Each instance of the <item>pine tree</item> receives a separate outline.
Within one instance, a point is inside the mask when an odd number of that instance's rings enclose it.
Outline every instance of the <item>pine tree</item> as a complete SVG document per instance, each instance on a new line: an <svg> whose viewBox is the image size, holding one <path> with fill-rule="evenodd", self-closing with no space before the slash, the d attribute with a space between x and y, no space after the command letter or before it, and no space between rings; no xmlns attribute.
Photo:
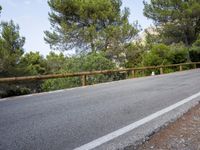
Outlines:
<svg viewBox="0 0 200 150"><path fill-rule="evenodd" d="M18 65L20 61L21 56L23 55L24 51L23 47L25 42L25 38L20 36L19 30L19 26L14 24L13 20L9 22L2 22L0 26L1 30L0 35L0 75L5 77L6 76L16 76L21 72L19 68L18 69Z"/></svg>
<svg viewBox="0 0 200 150"><path fill-rule="evenodd" d="M164 42L168 44L174 43L178 43L182 41L187 46L191 46L193 42L197 39L198 35L200 32L200 1L198 0L151 0L150 3L144 2L145 7L144 10L144 15L148 18L153 19L155 23L155 25L159 26L158 31Z"/></svg>
<svg viewBox="0 0 200 150"><path fill-rule="evenodd" d="M128 23L128 17L129 13L128 8L122 11L121 8L122 3L121 0L88 0L84 1L78 0L49 0L48 3L52 11L49 13L49 17L52 27L53 31L45 31L45 41L50 44L51 48L63 50L69 50L73 49L80 50L89 50L95 52L99 50L110 48L113 45L114 41L113 35L120 36L117 40L115 37L115 40L119 41L120 39L122 43L126 42L132 38L138 32L133 26Z"/></svg>

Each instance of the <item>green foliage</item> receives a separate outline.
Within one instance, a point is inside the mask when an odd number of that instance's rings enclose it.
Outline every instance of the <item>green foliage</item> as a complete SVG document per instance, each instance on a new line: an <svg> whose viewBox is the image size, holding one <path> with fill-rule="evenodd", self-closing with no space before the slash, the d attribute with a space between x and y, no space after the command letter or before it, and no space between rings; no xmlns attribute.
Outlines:
<svg viewBox="0 0 200 150"><path fill-rule="evenodd" d="M9 22L2 22L0 25L0 77L19 76L20 76L23 70L19 67L19 65L20 59L24 52L23 46L25 42L25 38L20 36L19 31L19 26L14 24L13 20ZM0 87L0 97L7 96L12 96L17 94L17 92L21 93L25 93L19 91L20 88L16 85L18 84L9 85L5 84L1 84Z"/></svg>
<svg viewBox="0 0 200 150"><path fill-rule="evenodd" d="M36 75L45 74L46 70L46 64L45 59L38 53L40 52L29 52L31 53L26 53L20 60L20 66L25 69L23 70L25 75Z"/></svg>
<svg viewBox="0 0 200 150"><path fill-rule="evenodd" d="M130 46L132 42L132 41L139 31L139 26L137 23L137 22L132 25L128 23L128 18L124 17L126 18L121 19L119 22L120 25L109 25L105 30L104 41L107 43L104 43L105 46L103 50L105 51L108 57L109 58L119 63L123 63L124 60L125 62L125 57L123 57L125 52Z"/></svg>
<svg viewBox="0 0 200 150"><path fill-rule="evenodd" d="M112 47L118 47L121 43L125 43L134 37L137 32L133 25L129 24L128 19L129 14L129 10L125 9L123 12L120 8L122 4L121 0L88 0L84 1L76 0L49 0L48 3L51 9L51 13L49 14L50 20L53 30L52 32L49 31L45 31L45 41L50 44L52 48L63 50L70 50L74 48L79 51L87 50L88 51L93 51L93 52L104 49L105 50Z"/></svg>
<svg viewBox="0 0 200 150"><path fill-rule="evenodd" d="M49 67L48 69L53 73L57 73L65 71L70 72L78 72L89 71L106 70L114 67L115 66L113 62L106 58L105 54L101 52L99 53L93 53L76 55L71 57L65 57L62 53L58 54L51 52L48 56L47 54L46 60ZM52 65L51 63L52 61Z"/></svg>
<svg viewBox="0 0 200 150"><path fill-rule="evenodd" d="M46 57L46 72L49 74L58 73L62 70L63 70L67 69L65 68L65 64L67 60L67 59L64 55L63 53L57 54L53 52L50 52Z"/></svg>
<svg viewBox="0 0 200 150"><path fill-rule="evenodd" d="M185 44L181 43L177 43L179 44L174 44L170 46L169 59L171 64L177 64L187 62L189 59L189 55L188 48L183 45Z"/></svg>
<svg viewBox="0 0 200 150"><path fill-rule="evenodd" d="M144 15L149 18L154 20L155 24L159 26L158 31L160 34L160 36L166 44L176 43L183 42L187 46L192 45L193 42L197 39L198 35L200 32L200 1L198 0L164 0L166 1L158 0L151 0L150 3L144 2L145 7L144 10Z"/></svg>
<svg viewBox="0 0 200 150"><path fill-rule="evenodd" d="M92 53L90 54L85 56L81 56L81 63L82 65L80 69L83 71L93 71L104 70L113 69L115 66L113 62L112 62L108 59L107 59L103 53Z"/></svg>
<svg viewBox="0 0 200 150"><path fill-rule="evenodd" d="M194 43L190 49L189 53L191 61L195 62L199 62L200 60L200 33L198 38Z"/></svg>
<svg viewBox="0 0 200 150"><path fill-rule="evenodd" d="M4 85L4 88L7 90L0 90L0 98L8 97L12 96L16 96L30 94L31 92L31 90L29 88L20 86L12 85L6 85L8 84Z"/></svg>
<svg viewBox="0 0 200 150"><path fill-rule="evenodd" d="M151 50L146 52L143 58L142 65L145 66L156 66L160 65L175 64L187 62L188 58L188 50L183 44L179 43L180 44L176 44L168 46L163 44L159 44L153 45L152 49Z"/></svg>
<svg viewBox="0 0 200 150"><path fill-rule="evenodd" d="M47 56L47 62L50 62L51 65L51 61L55 62L56 66L48 67L50 73L64 73L68 72L69 73L78 72L89 71L106 70L115 68L115 64L105 57L105 54L101 53L93 53L85 55L79 55L71 57L66 57L65 58L63 54L56 54L52 52ZM45 91L54 90L72 87L80 86L81 84L81 80L78 76L77 78L72 78L56 79L46 80L42 85L42 89ZM88 84L93 84L101 82L110 80L111 76L97 75L98 76L94 76L88 77Z"/></svg>
<svg viewBox="0 0 200 150"><path fill-rule="evenodd" d="M60 49L70 49L74 47L78 48L83 47L87 48L90 46L93 50L94 46L94 41L97 40L98 34L106 26L110 23L110 20L115 22L115 17L118 16L118 12L120 8L121 2L112 0L99 0L95 1L91 0L84 1L76 0L62 0L64 1L56 0L49 0L48 3L52 11L49 15L51 24L55 31L51 33L47 31L45 33L46 35L45 40L52 46L62 47Z"/></svg>
<svg viewBox="0 0 200 150"><path fill-rule="evenodd" d="M169 59L169 54L170 48L167 46L163 44L156 44L158 45L154 45L151 50L146 52L143 57L143 63L142 61L143 66L150 66L165 65L170 63L168 59Z"/></svg>
<svg viewBox="0 0 200 150"><path fill-rule="evenodd" d="M50 52L46 57L46 73L49 74L65 73L69 71L68 70L66 67L67 57L65 57L62 53L58 54L54 53L55 52ZM55 79L45 80L43 84L41 85L41 89L44 91L56 90L60 89L67 88L71 87L72 84L68 78L64 79Z"/></svg>
<svg viewBox="0 0 200 150"><path fill-rule="evenodd" d="M20 36L19 30L19 26L15 25L13 21L9 21L11 22L2 22L1 24L0 41L0 76L3 77L8 77L33 75L37 75L44 72L44 68L40 68L41 65L42 67L42 62L38 60L41 56L40 57L39 53L32 53L26 54L23 56L24 51L23 47L25 42L25 38ZM1 84L0 87L0 97L9 96L21 95L26 94L33 92L40 91L38 87L39 84L40 86L40 82L30 82L26 83L14 83L10 85L8 84Z"/></svg>
<svg viewBox="0 0 200 150"><path fill-rule="evenodd" d="M25 38L20 36L19 31L19 26L14 24L13 20L9 22L2 22L0 26L1 30L0 35L0 76L4 77L11 76L19 76L21 72L20 68L19 67L19 63L20 59L24 52L23 46L25 42Z"/></svg>
<svg viewBox="0 0 200 150"><path fill-rule="evenodd" d="M21 57L19 65L21 69L21 74L22 76L39 75L46 74L46 61L43 57L39 52L31 52L27 53ZM44 82L42 81L26 81L28 82L19 83L18 87L23 89L24 88L28 88L31 93L40 92L41 92L41 84Z"/></svg>
<svg viewBox="0 0 200 150"><path fill-rule="evenodd" d="M145 38L144 44L145 46L146 51L147 50L151 49L153 45L161 43L160 44L162 43L162 39L160 35L158 33L156 28L154 27L150 27L150 28L145 30L145 35L146 33Z"/></svg>
<svg viewBox="0 0 200 150"><path fill-rule="evenodd" d="M134 43L129 44L126 48L124 52L125 59L123 65L121 66L128 68L136 67L141 63L143 55L145 51L144 46L138 43Z"/></svg>
<svg viewBox="0 0 200 150"><path fill-rule="evenodd" d="M115 64L104 56L106 55L102 53L92 53L90 54L85 56L81 56L82 59L81 60L82 66L79 68L83 71L91 71L108 70L113 69L115 68ZM109 81L113 81L111 80L115 77L112 75L97 75L93 76L89 76L88 79L87 84L94 84Z"/></svg>
<svg viewBox="0 0 200 150"><path fill-rule="evenodd" d="M80 86L81 86L81 80L79 78L75 77L76 78L67 78L57 79L53 79L45 80L45 82L41 85L42 91L50 91L69 88Z"/></svg>
<svg viewBox="0 0 200 150"><path fill-rule="evenodd" d="M165 68L163 69L163 73L167 73L165 74L169 73L172 73L176 71L180 71L176 68L178 67L173 67L175 68ZM161 72L157 73L160 74L160 73Z"/></svg>

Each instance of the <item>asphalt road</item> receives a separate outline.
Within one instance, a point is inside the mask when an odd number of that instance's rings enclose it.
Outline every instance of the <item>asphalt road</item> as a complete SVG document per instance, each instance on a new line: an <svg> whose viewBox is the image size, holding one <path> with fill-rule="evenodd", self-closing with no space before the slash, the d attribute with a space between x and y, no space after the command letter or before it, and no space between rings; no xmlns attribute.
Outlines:
<svg viewBox="0 0 200 150"><path fill-rule="evenodd" d="M51 93L10 98L0 100L0 150L60 150L73 149L105 135L130 124L147 116L153 113L169 106L175 103L200 91L200 69L181 72L165 75L127 80L74 89L67 90Z"/></svg>

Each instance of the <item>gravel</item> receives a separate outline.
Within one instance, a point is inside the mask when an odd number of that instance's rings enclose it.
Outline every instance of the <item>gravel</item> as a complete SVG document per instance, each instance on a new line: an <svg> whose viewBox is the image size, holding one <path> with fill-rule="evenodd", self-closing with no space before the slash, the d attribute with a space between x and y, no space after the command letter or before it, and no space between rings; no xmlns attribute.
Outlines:
<svg viewBox="0 0 200 150"><path fill-rule="evenodd" d="M162 129L158 132L153 135L145 142L143 144L138 146L132 149L143 150L147 150L151 149L158 150L200 150L200 104L199 104L186 113L183 116L173 123L171 123L166 127Z"/></svg>

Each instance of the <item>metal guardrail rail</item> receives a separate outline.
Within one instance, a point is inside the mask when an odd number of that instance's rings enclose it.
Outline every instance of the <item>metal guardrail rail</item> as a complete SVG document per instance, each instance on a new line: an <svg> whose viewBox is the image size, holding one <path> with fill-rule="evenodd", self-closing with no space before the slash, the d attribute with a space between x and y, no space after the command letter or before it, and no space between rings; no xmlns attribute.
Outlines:
<svg viewBox="0 0 200 150"><path fill-rule="evenodd" d="M113 70L106 70L98 71L84 72L72 73L56 74L44 75L30 76L20 77L16 77L0 78L0 83L6 83L22 81L30 81L37 80L54 79L59 78L76 77L81 77L82 79L82 86L86 86L87 82L87 76L102 74L110 74L118 72L127 72L131 71L133 79L135 76L136 71L143 71L153 69L158 69L160 70L160 74L163 74L164 72L164 68L175 67L179 67L179 71L181 71L183 70L183 66L192 65L195 70L197 66L200 62L191 62L189 63L173 64L169 65L151 66L146 67L132 68L119 69Z"/></svg>

